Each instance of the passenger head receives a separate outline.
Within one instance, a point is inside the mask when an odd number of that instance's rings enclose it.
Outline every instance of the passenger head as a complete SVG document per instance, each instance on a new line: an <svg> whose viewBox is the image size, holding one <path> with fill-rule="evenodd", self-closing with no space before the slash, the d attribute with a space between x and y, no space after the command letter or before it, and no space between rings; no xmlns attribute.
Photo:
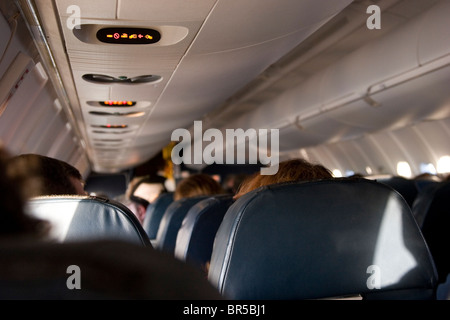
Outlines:
<svg viewBox="0 0 450 320"><path fill-rule="evenodd" d="M325 167L319 164L314 164L302 159L294 159L282 162L279 164L279 168L277 173L273 175L262 175L258 172L252 176L243 183L234 197L234 199L237 199L248 192L263 186L284 182L299 181L311 181L323 179L328 179L333 177L331 171Z"/></svg>
<svg viewBox="0 0 450 320"><path fill-rule="evenodd" d="M36 154L23 154L13 157L9 162L9 172L14 179L26 186L25 195L27 198L45 195L60 195L73 194L86 195L83 179L81 173L73 166L63 161L53 158Z"/></svg>
<svg viewBox="0 0 450 320"><path fill-rule="evenodd" d="M23 185L12 179L12 178L8 173L8 163L10 159L9 153L0 146L0 236L27 236L40 237L45 235L48 230L48 224L43 221L30 217L25 214L24 208L26 199L24 197L22 191Z"/></svg>
<svg viewBox="0 0 450 320"><path fill-rule="evenodd" d="M439 182L442 180L437 175L429 173L423 173L414 177L413 180L425 180L430 181Z"/></svg>
<svg viewBox="0 0 450 320"><path fill-rule="evenodd" d="M125 196L126 200L124 202L137 217L140 221L142 223L145 217L147 206L151 203L162 193L167 192L164 184L166 179L163 177L159 176L146 175L146 176L134 177L128 186Z"/></svg>
<svg viewBox="0 0 450 320"><path fill-rule="evenodd" d="M223 193L224 191L219 183L207 174L194 174L182 180L177 184L174 195L174 200L178 200L184 198L199 196L204 195L213 195Z"/></svg>
<svg viewBox="0 0 450 320"><path fill-rule="evenodd" d="M232 194L234 194L238 191L240 186L250 175L251 174L245 173L238 173L236 174L230 174L226 176L223 186L223 187L227 193L228 192Z"/></svg>

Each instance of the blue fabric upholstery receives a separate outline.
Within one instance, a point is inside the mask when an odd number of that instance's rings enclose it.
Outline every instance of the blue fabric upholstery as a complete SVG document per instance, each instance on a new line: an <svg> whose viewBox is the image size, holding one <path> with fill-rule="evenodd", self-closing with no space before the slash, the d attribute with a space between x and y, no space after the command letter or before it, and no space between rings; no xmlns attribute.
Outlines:
<svg viewBox="0 0 450 320"><path fill-rule="evenodd" d="M174 254L175 247L176 243L176 238L179 230L181 226L183 220L190 208L198 202L208 197L206 196L196 196L198 197L185 198L172 202L167 208L162 218L158 231L156 240L154 246L156 249L168 252Z"/></svg>
<svg viewBox="0 0 450 320"><path fill-rule="evenodd" d="M216 233L228 208L233 202L232 195L220 195L208 198L197 203L189 210L183 221L176 240L175 255L179 259L188 262L200 268L204 267L206 263L210 261L214 241Z"/></svg>
<svg viewBox="0 0 450 320"><path fill-rule="evenodd" d="M26 208L27 212L32 215L41 219L49 221L51 225L51 232L50 237L60 242L102 239L119 239L147 246L151 246L149 239L135 215L124 205L116 201L100 197L84 196L46 196L34 198L28 201Z"/></svg>
<svg viewBox="0 0 450 320"><path fill-rule="evenodd" d="M405 200L393 189L379 182L363 179L335 179L312 182L282 184L263 187L246 194L231 205L222 222L216 236L208 278L225 297L232 299L310 299L356 295L366 299L434 299L437 274L430 252Z"/></svg>
<svg viewBox="0 0 450 320"><path fill-rule="evenodd" d="M154 202L148 205L144 219L143 223L143 227L151 241L155 240L157 236L158 229L165 211L169 205L173 202L173 192L167 192L169 193L164 193L159 196Z"/></svg>

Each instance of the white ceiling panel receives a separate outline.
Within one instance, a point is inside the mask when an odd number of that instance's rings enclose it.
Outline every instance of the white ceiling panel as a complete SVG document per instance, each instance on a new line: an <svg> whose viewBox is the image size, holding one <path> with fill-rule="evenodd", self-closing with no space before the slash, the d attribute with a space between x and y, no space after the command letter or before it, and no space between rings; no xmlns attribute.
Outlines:
<svg viewBox="0 0 450 320"><path fill-rule="evenodd" d="M166 21L177 23L185 21L204 20L218 0L197 0L193 1L179 0L154 0L150 1L130 0L118 0L118 6L117 15L118 19L131 20Z"/></svg>
<svg viewBox="0 0 450 320"><path fill-rule="evenodd" d="M63 17L74 17L78 12L73 10L78 10L82 17L86 18L109 19L116 19L116 12L117 0L79 0L75 1L71 0L57 0L56 3L59 15Z"/></svg>

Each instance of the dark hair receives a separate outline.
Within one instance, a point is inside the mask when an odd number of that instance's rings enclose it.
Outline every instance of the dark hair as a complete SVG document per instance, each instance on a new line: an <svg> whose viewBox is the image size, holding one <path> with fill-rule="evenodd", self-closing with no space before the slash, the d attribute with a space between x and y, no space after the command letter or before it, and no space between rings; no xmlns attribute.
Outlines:
<svg viewBox="0 0 450 320"><path fill-rule="evenodd" d="M176 188L174 195L174 200L178 200L182 198L192 197L196 196L205 195L210 195L219 194L224 192L220 184L210 176L206 174L194 174L179 182Z"/></svg>
<svg viewBox="0 0 450 320"><path fill-rule="evenodd" d="M0 147L0 235L4 236L19 235L41 236L45 235L48 230L48 224L45 222L31 217L25 214L24 208L26 200L22 192L23 185L14 180L9 174L8 167L10 156L7 151Z"/></svg>
<svg viewBox="0 0 450 320"><path fill-rule="evenodd" d="M26 198L44 195L54 195L77 194L77 190L71 180L73 178L82 181L82 175L76 168L64 161L42 155L34 154L23 154L13 157L9 162L9 171L16 181L26 186L24 191Z"/></svg>

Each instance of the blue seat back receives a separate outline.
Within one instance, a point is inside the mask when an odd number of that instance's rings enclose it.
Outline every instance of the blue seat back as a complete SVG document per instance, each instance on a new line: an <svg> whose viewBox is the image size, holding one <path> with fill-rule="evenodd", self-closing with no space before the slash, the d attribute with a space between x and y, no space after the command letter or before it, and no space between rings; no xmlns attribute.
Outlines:
<svg viewBox="0 0 450 320"><path fill-rule="evenodd" d="M34 198L28 201L26 208L27 212L33 216L50 222L51 226L51 230L50 237L60 242L103 239L119 239L147 246L151 246L149 239L135 215L124 205L116 201L100 197L86 196L46 196Z"/></svg>
<svg viewBox="0 0 450 320"><path fill-rule="evenodd" d="M202 268L210 261L214 241L216 233L221 223L226 212L233 201L232 195L220 195L210 197L199 202L190 209L183 221L176 240L175 255L178 259L189 262L197 267Z"/></svg>
<svg viewBox="0 0 450 320"><path fill-rule="evenodd" d="M395 190L401 194L410 207L412 207L414 201L418 193L418 188L417 181L410 179L405 178L398 176L383 179L379 179L378 181L387 185L391 187Z"/></svg>
<svg viewBox="0 0 450 320"><path fill-rule="evenodd" d="M168 206L163 216L158 230L156 239L154 243L154 247L159 250L165 251L174 254L176 242L177 235L180 228L183 220L190 208L198 202L208 197L206 196L195 196L197 197L185 198L174 201Z"/></svg>
<svg viewBox="0 0 450 320"><path fill-rule="evenodd" d="M208 278L225 297L232 299L314 299L354 295L367 299L433 299L437 275L430 252L406 202L396 191L381 183L364 179L335 179L312 182L282 184L263 187L248 193L237 200L229 209L216 235Z"/></svg>
<svg viewBox="0 0 450 320"><path fill-rule="evenodd" d="M155 240L156 238L160 223L165 211L169 205L173 202L173 192L167 192L169 193L164 193L159 196L154 202L148 205L144 219L142 225L148 236L151 241Z"/></svg>

